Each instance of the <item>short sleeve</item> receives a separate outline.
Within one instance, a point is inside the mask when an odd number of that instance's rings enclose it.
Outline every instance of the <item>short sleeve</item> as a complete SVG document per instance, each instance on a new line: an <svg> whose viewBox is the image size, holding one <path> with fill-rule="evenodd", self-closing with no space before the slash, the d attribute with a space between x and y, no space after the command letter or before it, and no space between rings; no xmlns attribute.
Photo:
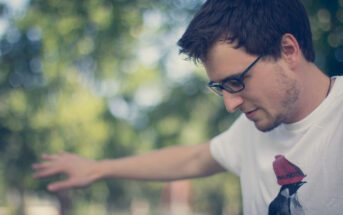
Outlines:
<svg viewBox="0 0 343 215"><path fill-rule="evenodd" d="M242 150L244 143L244 128L247 121L244 115L241 115L233 124L228 130L222 133L215 137L211 140L210 149L212 155L216 161L226 169L230 171L239 176L241 171L242 159Z"/></svg>

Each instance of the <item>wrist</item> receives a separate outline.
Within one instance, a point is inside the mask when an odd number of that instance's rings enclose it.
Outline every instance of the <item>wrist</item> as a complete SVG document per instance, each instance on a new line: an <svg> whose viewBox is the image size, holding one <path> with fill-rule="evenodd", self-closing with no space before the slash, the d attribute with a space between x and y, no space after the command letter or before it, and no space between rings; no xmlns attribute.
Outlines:
<svg viewBox="0 0 343 215"><path fill-rule="evenodd" d="M93 167L93 169L95 180L102 180L100 179L108 178L108 170L107 172L108 166L107 168L108 164L108 160L98 160L100 161L95 161Z"/></svg>

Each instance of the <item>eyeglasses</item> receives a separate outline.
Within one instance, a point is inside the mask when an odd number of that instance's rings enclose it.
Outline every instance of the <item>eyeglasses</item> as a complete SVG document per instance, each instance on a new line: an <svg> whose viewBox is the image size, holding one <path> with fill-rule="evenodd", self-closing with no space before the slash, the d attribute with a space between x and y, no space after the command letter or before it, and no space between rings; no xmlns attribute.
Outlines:
<svg viewBox="0 0 343 215"><path fill-rule="evenodd" d="M227 78L220 82L216 82L212 81L207 84L208 88L216 94L220 96L224 95L223 94L222 91L225 90L231 94L240 92L240 91L244 90L245 86L243 80L248 71L257 63L262 56L263 55L259 55L253 63L249 65L247 69L241 73L238 77L231 77Z"/></svg>

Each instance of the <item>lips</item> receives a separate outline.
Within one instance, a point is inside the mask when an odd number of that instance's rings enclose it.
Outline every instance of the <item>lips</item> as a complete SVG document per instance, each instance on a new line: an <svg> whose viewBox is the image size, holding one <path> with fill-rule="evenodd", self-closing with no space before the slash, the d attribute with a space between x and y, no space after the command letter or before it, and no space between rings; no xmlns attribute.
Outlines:
<svg viewBox="0 0 343 215"><path fill-rule="evenodd" d="M246 117L249 119L255 118L254 117L257 111L257 109L251 111L245 112Z"/></svg>

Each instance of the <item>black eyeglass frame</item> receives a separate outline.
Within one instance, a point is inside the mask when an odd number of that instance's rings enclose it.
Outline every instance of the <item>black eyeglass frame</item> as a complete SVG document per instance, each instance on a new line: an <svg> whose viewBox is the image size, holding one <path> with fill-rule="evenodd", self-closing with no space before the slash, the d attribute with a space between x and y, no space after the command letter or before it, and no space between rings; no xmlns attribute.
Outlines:
<svg viewBox="0 0 343 215"><path fill-rule="evenodd" d="M238 77L229 77L220 82L218 82L210 81L207 86L208 88L216 94L220 96L222 96L222 90L224 90L232 94L240 92L245 89L245 85L243 80L248 71L261 59L262 55L261 55L257 57L254 62L249 65ZM234 90L225 84L231 81L235 81L237 82L241 85L240 89L236 90Z"/></svg>

